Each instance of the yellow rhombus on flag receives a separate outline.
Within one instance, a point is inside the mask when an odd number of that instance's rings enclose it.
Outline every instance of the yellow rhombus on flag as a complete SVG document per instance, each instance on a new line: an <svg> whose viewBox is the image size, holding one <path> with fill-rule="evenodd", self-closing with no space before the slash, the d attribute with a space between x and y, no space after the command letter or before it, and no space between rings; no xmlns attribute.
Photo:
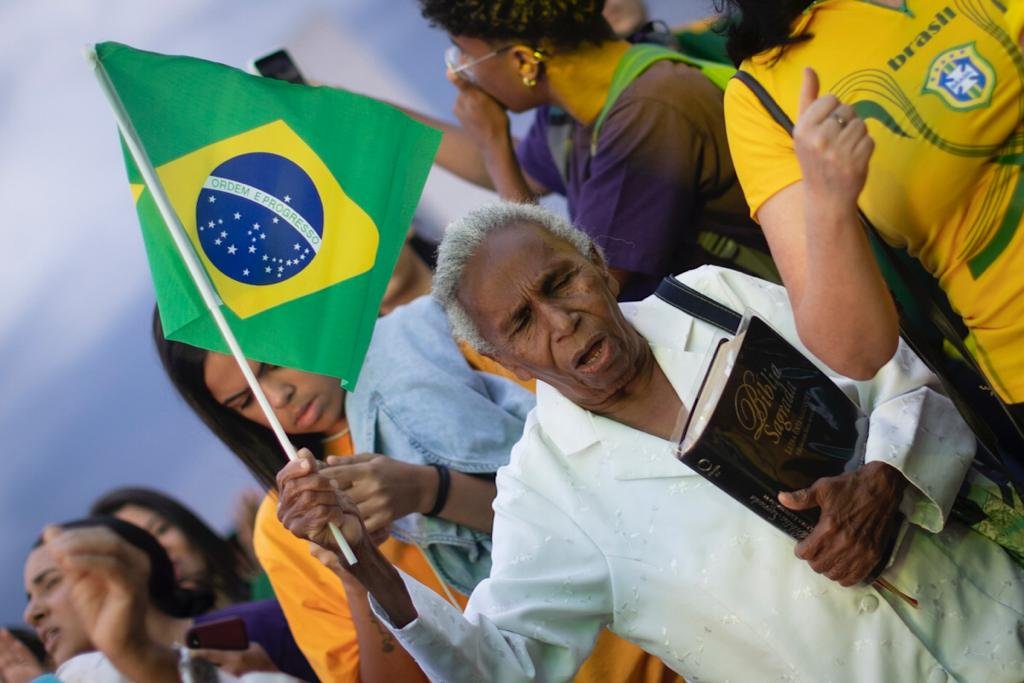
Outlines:
<svg viewBox="0 0 1024 683"><path fill-rule="evenodd" d="M283 122L279 120L214 143L158 167L157 172L223 302L242 319L365 272L374 266L378 243L378 230L366 212L349 198L328 169L310 147ZM322 205L322 220L311 223L287 192L280 197L245 182L245 175L232 177L216 173L229 161L251 153L274 154L297 165L307 175ZM216 210L216 202L233 199L262 208L273 216L269 224L260 225L258 221L245 222L245 235L232 253L220 219L234 224L242 220L242 211L229 211L230 218L214 218L215 225L197 225L197 202L211 216ZM294 256L295 264L277 265L278 258L263 260L267 230L278 229L297 245ZM253 269L231 268L232 257L252 249L259 259L257 269L263 269L261 280ZM223 270L211 259L210 255L230 264ZM249 278L269 284L253 285ZM293 260L286 244L287 261Z"/></svg>
<svg viewBox="0 0 1024 683"><path fill-rule="evenodd" d="M353 387L376 320L377 312L441 136L386 104L336 89L298 85L252 76L225 66L191 58L151 54L110 42L95 46L98 60L124 106L166 193L222 303L221 308L247 358L339 377L347 388ZM126 152L126 163L156 291L164 333L171 339L222 352L228 350L172 242L149 188L145 188L135 160Z"/></svg>

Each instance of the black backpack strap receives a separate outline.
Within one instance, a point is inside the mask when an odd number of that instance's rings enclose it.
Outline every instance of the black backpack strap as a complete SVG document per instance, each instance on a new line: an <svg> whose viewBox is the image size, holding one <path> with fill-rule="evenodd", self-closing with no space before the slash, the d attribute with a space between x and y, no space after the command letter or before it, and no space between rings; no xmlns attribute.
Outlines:
<svg viewBox="0 0 1024 683"><path fill-rule="evenodd" d="M738 330L743 317L728 307L691 288L672 277L668 276L663 279L655 292L655 296L672 305L693 317L724 330L729 333L735 335Z"/></svg>

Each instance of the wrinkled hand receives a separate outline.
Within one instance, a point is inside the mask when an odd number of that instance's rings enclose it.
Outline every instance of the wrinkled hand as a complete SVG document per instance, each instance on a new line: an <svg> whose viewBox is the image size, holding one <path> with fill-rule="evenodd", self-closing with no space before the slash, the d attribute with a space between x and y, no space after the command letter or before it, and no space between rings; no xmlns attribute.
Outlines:
<svg viewBox="0 0 1024 683"><path fill-rule="evenodd" d="M393 522L411 513L428 511L432 506L437 494L438 478L435 470L431 467L406 463L378 454L364 454L348 457L330 456L327 460L327 466L320 469L321 474L337 482L338 486L356 506L367 530L372 534L386 528Z"/></svg>
<svg viewBox="0 0 1024 683"><path fill-rule="evenodd" d="M191 657L205 659L231 675L239 677L247 673L256 671L275 672L280 671L261 645L252 641L245 650L191 649Z"/></svg>
<svg viewBox="0 0 1024 683"><path fill-rule="evenodd" d="M33 654L24 644L5 629L0 629L0 680L4 683L26 683L45 673Z"/></svg>
<svg viewBox="0 0 1024 683"><path fill-rule="evenodd" d="M838 476L819 479L811 487L789 493L779 493L780 504L794 510L821 508L821 516L812 533L796 545L795 556L807 561L814 570L847 587L863 582L878 564L899 524L898 508L906 482L899 471L881 462L871 462L853 471Z"/></svg>
<svg viewBox="0 0 1024 683"><path fill-rule="evenodd" d="M469 134L484 153L501 146L510 144L509 119L505 108L496 100L478 87L456 74L449 71L447 75L448 80L459 90L453 107L453 112L465 131Z"/></svg>
<svg viewBox="0 0 1024 683"><path fill-rule="evenodd" d="M801 90L799 110L800 114L793 131L794 146L802 171L805 191L834 202L836 206L846 207L855 205L866 181L869 161L874 148L873 140L868 134L864 121L857 116L851 106L842 103L830 93L819 98L819 80L813 69L806 68Z"/></svg>
<svg viewBox="0 0 1024 683"><path fill-rule="evenodd" d="M92 527L63 530L58 527L49 527L43 532L47 548L71 585L70 598L84 629L95 647L112 659L122 656L133 657L145 652L151 644L146 631L145 616L148 605L149 560L143 551L127 542L107 527Z"/></svg>
<svg viewBox="0 0 1024 683"><path fill-rule="evenodd" d="M335 552L339 550L328 524L335 523L346 540L354 549L369 539L356 506L340 489L336 481L321 473L321 468L308 449L300 449L298 459L288 463L277 475L279 501L277 515L283 525L296 536L310 541Z"/></svg>

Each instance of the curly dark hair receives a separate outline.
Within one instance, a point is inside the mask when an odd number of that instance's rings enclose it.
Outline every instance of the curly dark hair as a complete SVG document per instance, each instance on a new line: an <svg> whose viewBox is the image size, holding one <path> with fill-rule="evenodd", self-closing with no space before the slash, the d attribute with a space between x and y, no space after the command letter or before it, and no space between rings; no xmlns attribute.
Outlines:
<svg viewBox="0 0 1024 683"><path fill-rule="evenodd" d="M602 14L605 0L420 0L422 15L434 26L441 28L451 35L480 39L489 42L514 42L536 47L547 45L557 50L572 51L588 44L599 44L617 38Z"/></svg>
<svg viewBox="0 0 1024 683"><path fill-rule="evenodd" d="M812 4L812 0L716 0L716 9L724 15L727 39L726 49L730 58L736 65L757 54L773 48L780 48L809 39L810 35L790 36L791 25L807 7Z"/></svg>

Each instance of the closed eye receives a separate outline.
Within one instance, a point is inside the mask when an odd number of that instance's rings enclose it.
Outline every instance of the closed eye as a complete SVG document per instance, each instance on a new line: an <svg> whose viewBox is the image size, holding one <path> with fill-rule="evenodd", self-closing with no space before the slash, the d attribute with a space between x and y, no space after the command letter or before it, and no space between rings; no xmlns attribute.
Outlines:
<svg viewBox="0 0 1024 683"><path fill-rule="evenodd" d="M255 399L251 389L248 388L232 397L224 403L225 406L239 412L243 411L251 405ZM270 370L276 367L266 363L259 363L254 374L257 380L261 378ZM237 402L241 399L241 403Z"/></svg>
<svg viewBox="0 0 1024 683"><path fill-rule="evenodd" d="M580 269L578 267L560 274L548 282L547 291L549 293L559 293L569 285L578 273Z"/></svg>
<svg viewBox="0 0 1024 683"><path fill-rule="evenodd" d="M531 316L529 307L525 306L518 311L513 320L513 324L510 336L514 336L524 330L529 322Z"/></svg>

